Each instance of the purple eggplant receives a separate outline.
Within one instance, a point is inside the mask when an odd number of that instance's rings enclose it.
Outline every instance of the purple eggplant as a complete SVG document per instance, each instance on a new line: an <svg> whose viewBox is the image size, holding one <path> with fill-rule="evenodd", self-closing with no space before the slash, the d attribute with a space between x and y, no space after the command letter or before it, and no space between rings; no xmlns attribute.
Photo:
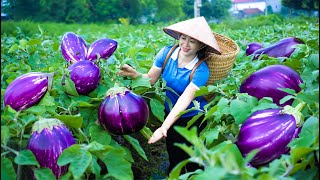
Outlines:
<svg viewBox="0 0 320 180"><path fill-rule="evenodd" d="M100 68L93 63L92 61L87 60L83 60L75 63L71 65L68 69L70 73L70 77L73 82L74 82L77 92L82 95L86 95L96 89L100 81Z"/></svg>
<svg viewBox="0 0 320 180"><path fill-rule="evenodd" d="M294 51L296 49L292 46L298 44L304 44L304 43L301 39L294 37L290 37L282 39L281 40L270 46L256 50L252 55L253 55L253 60L254 60L258 59L261 54L265 54L269 56L270 57L276 57L274 58L281 57L285 57L289 58Z"/></svg>
<svg viewBox="0 0 320 180"><path fill-rule="evenodd" d="M281 99L289 94L277 88L288 88L293 89L297 93L301 91L299 84L303 83L303 82L299 74L289 67L282 65L270 65L259 70L255 72L245 79L242 83L240 87L240 93L248 93L249 95L257 97L258 99L262 99L264 97L271 97L275 103L279 106L291 105L293 103L293 99L289 100L282 104L279 103Z"/></svg>
<svg viewBox="0 0 320 180"><path fill-rule="evenodd" d="M301 111L305 107L305 103L302 103L294 108L290 107L271 109L259 110L250 115L246 121L242 125L239 132L237 143L236 143L239 149L243 156L245 156L252 151L256 149L259 151L250 162L252 166L256 167L264 165L279 157L283 154L288 152L289 148L286 146L295 138L300 134L303 118Z"/></svg>
<svg viewBox="0 0 320 180"><path fill-rule="evenodd" d="M101 104L99 108L99 112L98 117L100 123L104 129L113 134L118 135L131 134L140 131L146 124L148 120L149 116L149 108L148 106L142 97L124 88L118 87L114 87L109 90L106 94L106 98Z"/></svg>
<svg viewBox="0 0 320 180"><path fill-rule="evenodd" d="M67 128L60 120L53 118L47 118L45 119L41 119L35 122L32 128L32 133L28 143L27 148L32 151L40 165L42 167L50 168L58 180L61 175L67 172L69 166L61 166L63 167L58 166L57 161L59 157L63 150L76 143L70 131Z"/></svg>
<svg viewBox="0 0 320 180"><path fill-rule="evenodd" d="M8 87L6 89L4 96L4 105L9 105L9 106L17 111L20 111L28 108L39 102L45 94L47 92L50 81L50 80L53 75L49 73L35 72L31 72L20 76L10 83Z"/></svg>
<svg viewBox="0 0 320 180"><path fill-rule="evenodd" d="M104 59L108 59L114 52L117 48L117 42L114 40L106 38L104 38L96 41L91 44L88 50L87 59L88 60L90 60L95 61L97 58L97 54L100 54L100 58Z"/></svg>
<svg viewBox="0 0 320 180"><path fill-rule="evenodd" d="M263 45L257 42L252 42L248 44L246 48L246 55L248 56L252 54L257 50L263 48Z"/></svg>
<svg viewBox="0 0 320 180"><path fill-rule="evenodd" d="M69 61L73 63L82 60L86 60L87 50L88 50L87 47L85 40L76 34L75 34L72 32L68 32L63 36L61 44L61 51L64 58L68 63Z"/></svg>

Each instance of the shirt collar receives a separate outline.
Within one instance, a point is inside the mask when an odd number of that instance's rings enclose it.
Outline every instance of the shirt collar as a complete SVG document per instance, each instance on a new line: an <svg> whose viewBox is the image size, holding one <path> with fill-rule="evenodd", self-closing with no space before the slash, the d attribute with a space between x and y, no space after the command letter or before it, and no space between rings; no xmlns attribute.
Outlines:
<svg viewBox="0 0 320 180"><path fill-rule="evenodd" d="M187 69L192 70L195 65L199 60L198 56L194 56L196 57L184 67ZM178 59L178 54L180 50L180 46L179 48L178 46L172 54L171 57L174 61Z"/></svg>

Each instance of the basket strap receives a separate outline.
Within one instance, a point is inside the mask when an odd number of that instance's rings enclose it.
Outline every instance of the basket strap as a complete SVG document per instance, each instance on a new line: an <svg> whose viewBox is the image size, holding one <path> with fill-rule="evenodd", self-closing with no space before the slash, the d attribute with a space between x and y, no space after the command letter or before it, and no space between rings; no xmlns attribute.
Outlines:
<svg viewBox="0 0 320 180"><path fill-rule="evenodd" d="M177 44L173 46L170 50L166 56L165 60L162 66L162 73L166 65L167 61L173 52L178 46L178 44Z"/></svg>
<svg viewBox="0 0 320 180"><path fill-rule="evenodd" d="M201 63L208 59L210 57L208 56L204 58L203 59L198 61L193 68L189 77L190 81L192 80L193 76L193 75L195 71Z"/></svg>

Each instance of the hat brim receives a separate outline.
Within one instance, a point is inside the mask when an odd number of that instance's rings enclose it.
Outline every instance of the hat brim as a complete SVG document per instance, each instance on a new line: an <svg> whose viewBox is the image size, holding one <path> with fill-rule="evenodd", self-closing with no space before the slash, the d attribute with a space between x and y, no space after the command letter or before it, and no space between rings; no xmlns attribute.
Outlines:
<svg viewBox="0 0 320 180"><path fill-rule="evenodd" d="M207 49L208 52L211 52L216 54L221 55L221 52L213 47L191 35L185 34L183 32L175 31L177 30L172 30L167 28L163 28L163 31L167 34L176 39L179 40L179 39L182 33L183 34L189 36L192 38L193 38L199 41L204 44L206 44L208 48ZM213 35L214 37L214 34Z"/></svg>

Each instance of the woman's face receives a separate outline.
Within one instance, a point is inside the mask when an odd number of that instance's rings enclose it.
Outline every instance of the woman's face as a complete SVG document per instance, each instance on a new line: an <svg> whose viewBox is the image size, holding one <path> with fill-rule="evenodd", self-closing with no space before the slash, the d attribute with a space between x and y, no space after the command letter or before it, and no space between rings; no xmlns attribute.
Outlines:
<svg viewBox="0 0 320 180"><path fill-rule="evenodd" d="M182 34L179 39L179 45L181 49L181 52L186 56L195 56L199 49L200 51L201 47L202 49L203 43L186 35Z"/></svg>

